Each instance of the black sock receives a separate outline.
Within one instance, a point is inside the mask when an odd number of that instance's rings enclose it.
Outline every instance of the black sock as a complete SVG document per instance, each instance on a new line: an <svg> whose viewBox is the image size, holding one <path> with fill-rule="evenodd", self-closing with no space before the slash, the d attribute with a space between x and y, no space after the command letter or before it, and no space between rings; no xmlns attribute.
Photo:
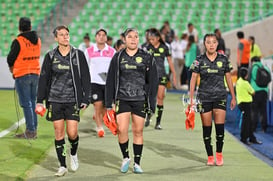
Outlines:
<svg viewBox="0 0 273 181"><path fill-rule="evenodd" d="M127 142L123 143L119 143L120 147L123 157L124 158L129 158L129 152L128 147L129 139Z"/></svg>
<svg viewBox="0 0 273 181"><path fill-rule="evenodd" d="M157 105L157 109L156 122L157 120L156 124L159 125L160 124L163 111L163 105Z"/></svg>
<svg viewBox="0 0 273 181"><path fill-rule="evenodd" d="M66 149L65 140L63 139L61 140L55 140L55 147L58 159L60 163L60 166L66 167Z"/></svg>
<svg viewBox="0 0 273 181"><path fill-rule="evenodd" d="M140 163L141 156L142 154L143 144L133 144L134 156L134 162L139 165Z"/></svg>
<svg viewBox="0 0 273 181"><path fill-rule="evenodd" d="M71 145L71 152L70 150L71 155L76 155L79 141L79 136L77 136L75 140L71 140L69 137L68 139Z"/></svg>
<svg viewBox="0 0 273 181"><path fill-rule="evenodd" d="M223 148L224 140L224 124L215 124L216 134L216 152L221 153Z"/></svg>
<svg viewBox="0 0 273 181"><path fill-rule="evenodd" d="M206 151L208 156L213 156L213 151L211 143L211 134L212 126L203 126L203 140L205 145Z"/></svg>

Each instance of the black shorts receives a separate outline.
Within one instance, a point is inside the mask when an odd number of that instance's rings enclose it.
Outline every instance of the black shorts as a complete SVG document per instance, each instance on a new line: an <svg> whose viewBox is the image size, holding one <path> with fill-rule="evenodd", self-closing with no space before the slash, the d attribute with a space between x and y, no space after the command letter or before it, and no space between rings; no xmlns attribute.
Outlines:
<svg viewBox="0 0 273 181"><path fill-rule="evenodd" d="M162 76L164 77L160 77L159 80L159 85L167 86L168 81L168 77L166 76Z"/></svg>
<svg viewBox="0 0 273 181"><path fill-rule="evenodd" d="M204 113L212 111L214 109L221 109L226 111L226 100L220 100L222 101L207 102L203 102L197 105L197 109L199 110L201 114Z"/></svg>
<svg viewBox="0 0 273 181"><path fill-rule="evenodd" d="M97 102L98 101L102 101L104 104L105 96L105 85L95 84L97 83L91 83L91 103Z"/></svg>
<svg viewBox="0 0 273 181"><path fill-rule="evenodd" d="M118 100L116 103L116 109L115 107L116 114L118 114L126 112L130 112L141 117L145 118L146 116L146 111L145 113L146 107L145 101L128 101Z"/></svg>
<svg viewBox="0 0 273 181"><path fill-rule="evenodd" d="M66 120L73 120L80 121L80 117L79 115L80 111L77 106L76 103L56 103L50 102L49 105L47 114L46 119L49 121L54 121L63 119Z"/></svg>

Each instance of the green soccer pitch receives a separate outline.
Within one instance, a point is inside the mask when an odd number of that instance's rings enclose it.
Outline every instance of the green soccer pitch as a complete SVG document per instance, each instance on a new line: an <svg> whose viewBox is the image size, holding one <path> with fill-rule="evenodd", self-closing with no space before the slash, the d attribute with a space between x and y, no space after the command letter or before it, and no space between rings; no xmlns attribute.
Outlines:
<svg viewBox="0 0 273 181"><path fill-rule="evenodd" d="M121 163L121 155L118 144L117 137L112 135L107 129L105 138L96 138L95 123L92 121L93 107L91 106L82 114L79 130L80 140L78 154L80 165L79 170L75 173L70 171L69 156L67 159L67 164L70 172L60 180L127 180L177 180L194 181L207 180L211 181L226 180L236 180L240 181L249 180L273 180L272 168L251 154L248 149L227 132L225 135L225 143L223 152L224 158L224 166L221 167L205 165L207 159L204 146L202 140L202 132L199 114L196 114L196 125L194 131L186 130L184 122L185 118L180 94L174 94L168 93L165 98L162 122L163 131L154 130L155 116L149 127L144 129L144 146L141 164L144 173L141 175L132 174L132 162L128 173L124 174L120 173L119 170ZM54 138L52 124L39 117L38 139L29 142L26 140L18 140L13 137L14 131L0 139L1 148L0 151L0 180L55 180L54 174L57 170L58 166L58 162L53 144ZM1 106L1 121L6 122L11 125L16 121L13 96L13 91L0 91L0 100L3 104ZM133 160L132 142L132 132L130 131L129 152ZM215 145L214 128L211 142ZM20 131L24 131L24 125L21 125Z"/></svg>

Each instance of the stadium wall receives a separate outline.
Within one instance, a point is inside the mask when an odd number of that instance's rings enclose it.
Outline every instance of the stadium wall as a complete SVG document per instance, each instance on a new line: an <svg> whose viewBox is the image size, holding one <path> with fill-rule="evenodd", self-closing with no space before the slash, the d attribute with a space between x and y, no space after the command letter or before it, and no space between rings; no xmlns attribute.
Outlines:
<svg viewBox="0 0 273 181"><path fill-rule="evenodd" d="M0 57L0 65L1 69L0 74L0 89L10 89L14 88L15 84L14 85L14 80L11 73L10 74L9 68L8 66L6 57ZM43 57L40 57L40 65L42 65Z"/></svg>
<svg viewBox="0 0 273 181"><path fill-rule="evenodd" d="M245 35L246 40L249 36L253 36L255 37L255 41L259 46L261 50L263 57L271 56L273 53L273 34L271 33L273 29L273 16L272 16L260 20L253 23L244 25L243 27L226 32L222 34L223 38L224 38L226 45L227 48L230 48L231 52L230 59L234 68L237 69L236 63L237 61L237 49L238 45L237 32L239 31L243 31Z"/></svg>

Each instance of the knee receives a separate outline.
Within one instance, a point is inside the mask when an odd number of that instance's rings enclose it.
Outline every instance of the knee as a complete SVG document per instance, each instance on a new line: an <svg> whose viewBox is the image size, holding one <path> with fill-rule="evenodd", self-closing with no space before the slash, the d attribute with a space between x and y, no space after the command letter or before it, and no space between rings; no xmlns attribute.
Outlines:
<svg viewBox="0 0 273 181"><path fill-rule="evenodd" d="M76 132L69 132L67 133L69 138L69 139L74 140L78 137L78 133Z"/></svg>
<svg viewBox="0 0 273 181"><path fill-rule="evenodd" d="M139 129L137 130L133 130L133 133L134 137L142 137L143 135L143 129Z"/></svg>
<svg viewBox="0 0 273 181"><path fill-rule="evenodd" d="M56 140L60 140L64 139L65 135L64 136L64 131L60 130L55 130L55 138Z"/></svg>
<svg viewBox="0 0 273 181"><path fill-rule="evenodd" d="M127 135L128 133L128 129L123 127L118 127L118 131L120 135Z"/></svg>

